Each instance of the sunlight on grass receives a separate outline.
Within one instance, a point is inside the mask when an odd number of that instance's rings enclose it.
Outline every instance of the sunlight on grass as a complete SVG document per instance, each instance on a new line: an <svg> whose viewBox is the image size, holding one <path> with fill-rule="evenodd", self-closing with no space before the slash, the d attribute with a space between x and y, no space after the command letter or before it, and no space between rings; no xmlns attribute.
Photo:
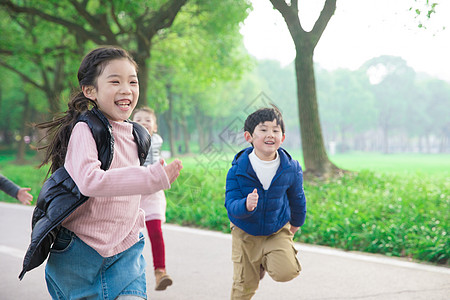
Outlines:
<svg viewBox="0 0 450 300"><path fill-rule="evenodd" d="M406 153L396 154L368 153L361 152L351 152L353 153L337 154L329 156L330 160L340 168L352 171L368 170L378 172L392 172L397 174L411 171L430 174L435 174L440 173L442 174L450 172L450 154L404 154ZM303 168L304 166L303 157L301 152L297 151L290 151L291 156L299 161Z"/></svg>
<svg viewBox="0 0 450 300"><path fill-rule="evenodd" d="M355 153L353 154L342 154L331 156L330 158L337 166L345 169L358 171L367 170L378 172L392 172L396 173L411 172L411 171L416 172L432 174L439 173L448 173L450 170L450 155L446 154L435 154L431 155L419 154L390 154L386 155L382 154L375 154Z"/></svg>

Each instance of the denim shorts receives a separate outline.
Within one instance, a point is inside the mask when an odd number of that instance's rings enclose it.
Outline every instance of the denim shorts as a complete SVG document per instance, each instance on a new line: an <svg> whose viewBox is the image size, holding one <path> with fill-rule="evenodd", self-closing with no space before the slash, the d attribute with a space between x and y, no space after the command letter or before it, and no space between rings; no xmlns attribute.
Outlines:
<svg viewBox="0 0 450 300"><path fill-rule="evenodd" d="M103 299L105 300L114 299L121 295L132 295L147 299L146 292L146 280L145 271L146 263L142 253L144 246L144 236L140 232L140 238L138 242L125 251L113 256L105 258L100 255L92 248L86 244L72 232L62 227L57 236L54 244L51 249L50 254L45 270L45 276L48 290L53 299Z"/></svg>

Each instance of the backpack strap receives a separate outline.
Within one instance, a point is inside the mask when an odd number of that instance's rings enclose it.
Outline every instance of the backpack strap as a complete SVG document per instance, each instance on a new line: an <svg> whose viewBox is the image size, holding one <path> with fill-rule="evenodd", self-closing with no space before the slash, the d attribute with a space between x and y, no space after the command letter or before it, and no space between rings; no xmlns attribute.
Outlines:
<svg viewBox="0 0 450 300"><path fill-rule="evenodd" d="M133 135L137 145L138 149L138 154L141 167L145 163L151 144L151 137L147 130L141 125L135 122L127 120L127 122L131 123L133 126Z"/></svg>
<svg viewBox="0 0 450 300"><path fill-rule="evenodd" d="M101 162L101 169L105 170L109 169L110 165L111 165L114 153L114 138L112 134L112 126L106 118L96 107L91 110L89 110L80 115L77 122L84 122L87 124L91 131L97 147L98 154L98 158Z"/></svg>

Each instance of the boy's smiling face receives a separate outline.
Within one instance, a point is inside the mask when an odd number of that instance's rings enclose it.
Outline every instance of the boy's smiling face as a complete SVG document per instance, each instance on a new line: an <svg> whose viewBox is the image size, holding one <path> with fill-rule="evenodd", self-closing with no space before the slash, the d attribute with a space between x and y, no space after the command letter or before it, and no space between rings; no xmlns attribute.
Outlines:
<svg viewBox="0 0 450 300"><path fill-rule="evenodd" d="M154 119L153 115L145 111L140 111L134 114L133 121L138 123L142 125L145 129L146 128L150 135L153 135L154 132L156 132L156 123Z"/></svg>
<svg viewBox="0 0 450 300"><path fill-rule="evenodd" d="M279 124L278 126L276 119L272 121L266 121L257 125L254 130L253 134L250 134L247 130L244 134L246 141L253 144L254 149L256 156L262 160L269 161L275 159L277 150L281 145L284 141L285 137Z"/></svg>

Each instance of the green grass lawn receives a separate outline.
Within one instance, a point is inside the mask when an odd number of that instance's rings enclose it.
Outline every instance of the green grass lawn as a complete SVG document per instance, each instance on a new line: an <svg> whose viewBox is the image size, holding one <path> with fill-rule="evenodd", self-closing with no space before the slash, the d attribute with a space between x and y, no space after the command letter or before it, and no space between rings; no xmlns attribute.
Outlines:
<svg viewBox="0 0 450 300"><path fill-rule="evenodd" d="M329 157L331 161L339 167L343 169L355 171L368 170L376 172L385 172L399 174L411 172L416 172L430 174L449 174L450 170L450 154L389 154L375 153L353 152L352 153L336 154ZM300 162L301 165L304 166L303 159L301 152L288 150L293 157Z"/></svg>
<svg viewBox="0 0 450 300"><path fill-rule="evenodd" d="M353 153L333 155L330 159L343 169L355 171L340 178L319 183L315 182L305 182L304 186L308 205L306 223L295 237L297 241L334 247L403 257L449 265L450 241L448 234L450 223L449 207L450 203L450 155L391 154L393 155ZM224 204L225 179L234 154L212 153L205 155L189 156L181 157L184 167L179 178L166 193L168 201L167 208L167 222L229 232L228 220ZM14 165L13 156L0 154L0 172L20 185L32 188L32 193L36 199L47 169L36 170L37 162L26 165ZM19 202L4 193L0 193L0 201ZM301 154L293 152L293 156L303 165Z"/></svg>
<svg viewBox="0 0 450 300"><path fill-rule="evenodd" d="M47 172L47 168L38 169L39 162L32 157L28 157L29 163L24 165L18 165L14 163L14 155L7 155L0 153L0 173L18 185L22 187L30 187L35 201L38 195L45 178ZM0 191L0 201L6 202L19 203L19 201Z"/></svg>
<svg viewBox="0 0 450 300"><path fill-rule="evenodd" d="M415 172L430 174L449 174L450 170L450 155L446 154L435 154L431 155L423 154L379 154L373 153L369 154L361 153L355 153L353 154L342 154L331 156L331 160L339 167L351 170L360 171L364 169L377 172L383 172L400 174L404 173Z"/></svg>

